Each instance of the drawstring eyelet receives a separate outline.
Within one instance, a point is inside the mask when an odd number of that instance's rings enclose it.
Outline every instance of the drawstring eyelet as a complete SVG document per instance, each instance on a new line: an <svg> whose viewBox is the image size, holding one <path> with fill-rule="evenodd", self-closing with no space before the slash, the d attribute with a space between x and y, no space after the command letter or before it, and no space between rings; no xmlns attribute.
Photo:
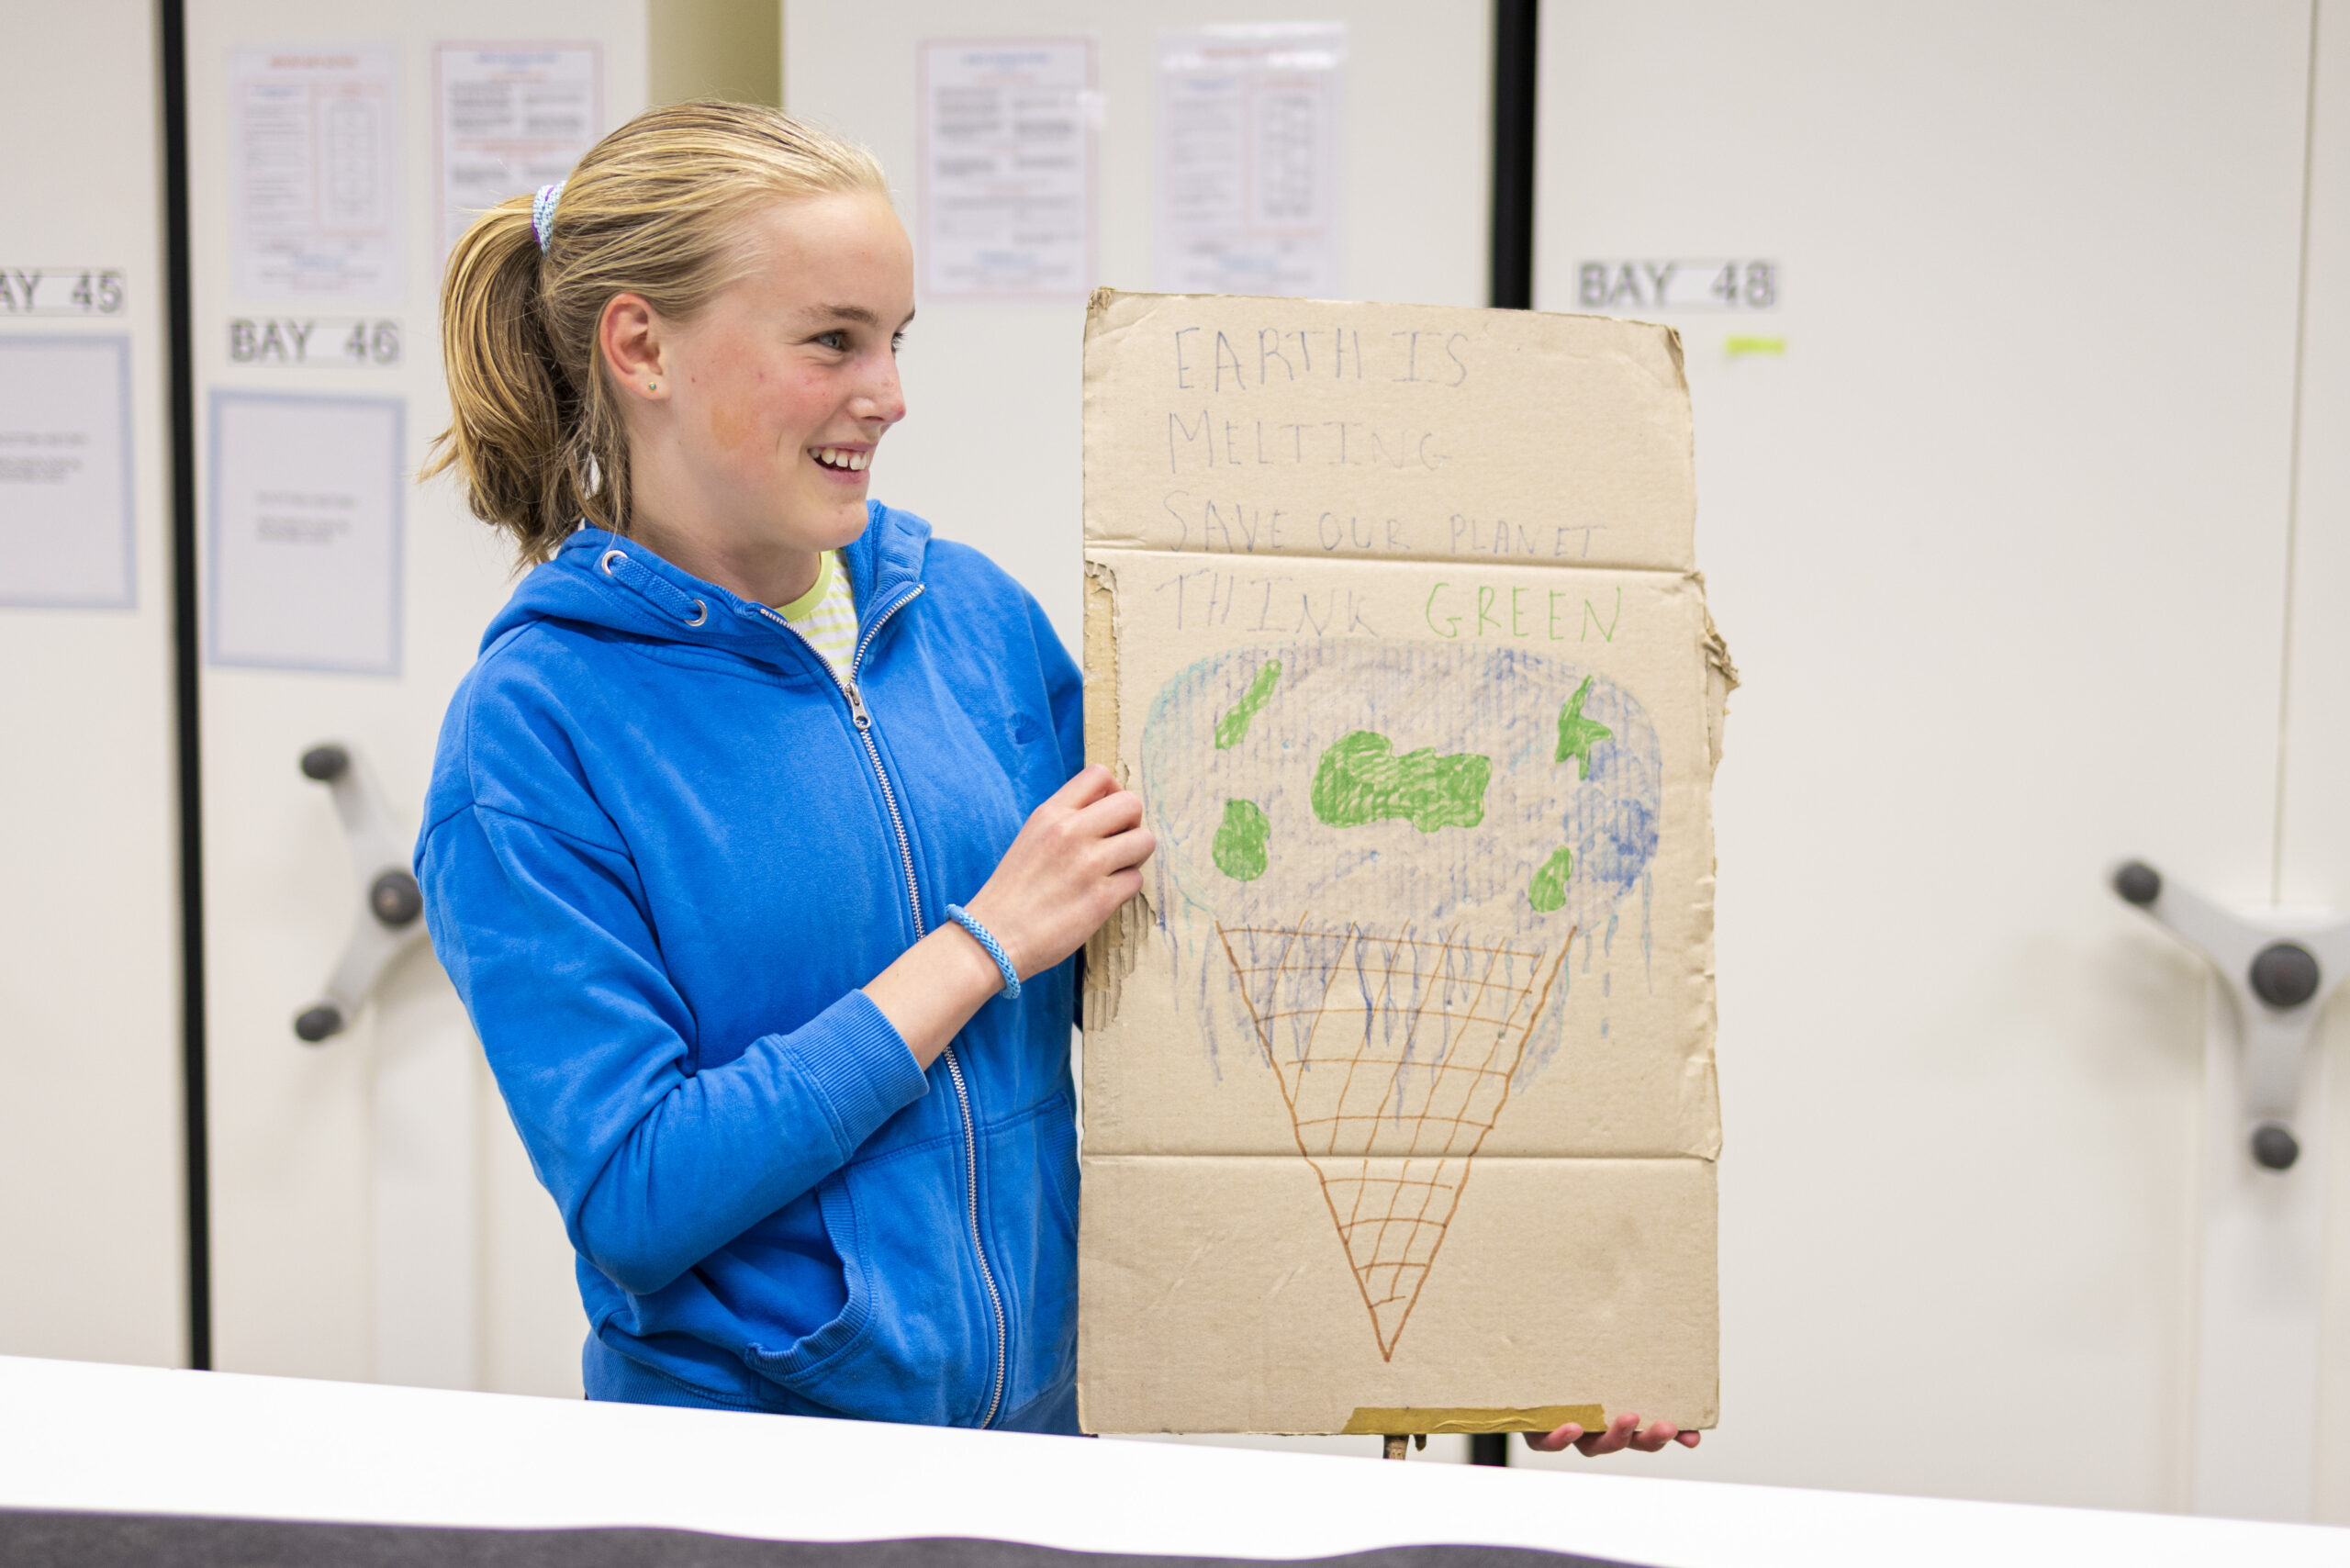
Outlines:
<svg viewBox="0 0 2350 1568"><path fill-rule="evenodd" d="M697 599L692 601L695 609L695 615L685 623L689 627L700 627L708 622L707 607L703 600Z"/></svg>
<svg viewBox="0 0 2350 1568"><path fill-rule="evenodd" d="M614 576L615 562L624 562L628 558L623 551L614 548L607 551L600 559L599 564L601 568L608 577Z"/></svg>

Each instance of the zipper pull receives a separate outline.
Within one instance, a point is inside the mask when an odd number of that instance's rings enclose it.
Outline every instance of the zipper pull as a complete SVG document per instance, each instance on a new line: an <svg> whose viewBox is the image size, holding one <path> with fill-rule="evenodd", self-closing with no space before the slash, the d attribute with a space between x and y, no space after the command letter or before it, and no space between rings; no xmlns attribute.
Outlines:
<svg viewBox="0 0 2350 1568"><path fill-rule="evenodd" d="M852 711L854 725L861 732L869 730L871 722L857 685L853 681L844 682L844 689Z"/></svg>

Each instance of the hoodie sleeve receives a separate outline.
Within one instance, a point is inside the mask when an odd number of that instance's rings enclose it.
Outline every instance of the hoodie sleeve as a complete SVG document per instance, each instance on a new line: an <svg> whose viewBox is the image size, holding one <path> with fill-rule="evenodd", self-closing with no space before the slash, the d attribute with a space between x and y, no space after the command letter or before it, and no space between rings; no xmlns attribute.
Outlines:
<svg viewBox="0 0 2350 1568"><path fill-rule="evenodd" d="M891 1114L926 1092L928 1081L899 1034L862 991L852 991L796 1029L760 1037L733 1061L689 1072L690 1015L665 969L631 857L576 779L549 778L551 815L577 816L567 829L469 801L431 825L419 848L418 866L434 948L464 1001L537 1174L557 1202L575 1249L610 1280L635 1295L655 1293L834 1171ZM563 811L565 784L587 801L584 812Z"/></svg>

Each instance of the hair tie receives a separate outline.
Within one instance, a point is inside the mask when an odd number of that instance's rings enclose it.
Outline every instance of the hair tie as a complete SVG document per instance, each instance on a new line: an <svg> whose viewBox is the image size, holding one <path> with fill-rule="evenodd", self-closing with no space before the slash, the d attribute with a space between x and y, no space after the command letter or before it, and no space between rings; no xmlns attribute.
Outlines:
<svg viewBox="0 0 2350 1568"><path fill-rule="evenodd" d="M538 246L543 255L548 250L552 221L557 203L566 182L559 180L541 186L532 200L532 221Z"/></svg>
<svg viewBox="0 0 2350 1568"><path fill-rule="evenodd" d="M944 909L947 918L967 931L996 964L1004 982L999 993L1005 1000L1015 1001L1022 995L1023 984L1013 961L1007 951L983 924L959 905L950 903Z"/></svg>

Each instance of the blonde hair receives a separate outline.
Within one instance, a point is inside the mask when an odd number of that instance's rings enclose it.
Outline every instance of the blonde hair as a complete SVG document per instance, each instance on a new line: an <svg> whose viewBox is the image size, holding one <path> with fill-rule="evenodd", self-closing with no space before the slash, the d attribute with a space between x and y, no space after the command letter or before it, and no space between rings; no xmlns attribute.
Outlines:
<svg viewBox="0 0 2350 1568"><path fill-rule="evenodd" d="M561 191L543 253L532 222L532 196L518 196L483 213L451 252L442 292L442 346L453 420L437 440L424 476L456 468L475 515L513 535L522 564L547 559L581 520L626 535L630 528L629 457L617 402L596 340L603 310L618 293L637 293L666 318L687 319L744 273L743 220L774 201L859 191L889 197L881 168L865 150L795 122L772 107L695 100L649 110L611 132L584 156Z"/></svg>

